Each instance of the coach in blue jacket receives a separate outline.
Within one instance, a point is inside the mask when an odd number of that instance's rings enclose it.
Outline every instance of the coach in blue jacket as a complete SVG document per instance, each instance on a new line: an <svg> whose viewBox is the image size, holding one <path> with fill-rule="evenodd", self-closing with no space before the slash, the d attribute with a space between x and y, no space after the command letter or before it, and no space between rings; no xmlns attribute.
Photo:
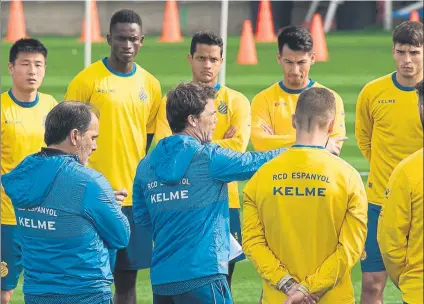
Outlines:
<svg viewBox="0 0 424 304"><path fill-rule="evenodd" d="M106 179L100 173L85 167L89 157L96 148L96 139L98 135L98 120L90 106L84 103L66 101L55 106L47 116L45 124L45 141L48 146L38 153L28 156L12 171L1 178L6 194L11 198L16 214L22 251L22 262L24 270L24 295L26 304L85 304L112 303L112 295L110 287L113 281L110 265L108 249L124 248L129 242L129 224L115 199L115 195Z"/></svg>
<svg viewBox="0 0 424 304"><path fill-rule="evenodd" d="M155 304L180 303L194 304L207 303L233 303L225 275L228 273L228 267L230 248L228 192L227 183L232 181L249 179L264 163L276 156L284 150L276 150L264 153L255 152L241 153L222 148L215 144L210 143L217 119L214 101L216 92L213 88L192 83L182 83L167 94L167 118L173 135L161 140L150 154L141 161L137 169L134 185L133 204L134 220L137 225L152 226L154 247L151 270L151 279Z"/></svg>

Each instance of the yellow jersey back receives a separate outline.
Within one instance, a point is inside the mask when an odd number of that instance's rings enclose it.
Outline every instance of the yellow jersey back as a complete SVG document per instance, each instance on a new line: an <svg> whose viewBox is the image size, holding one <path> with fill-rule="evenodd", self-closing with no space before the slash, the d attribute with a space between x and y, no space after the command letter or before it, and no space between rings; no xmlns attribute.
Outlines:
<svg viewBox="0 0 424 304"><path fill-rule="evenodd" d="M11 90L1 94L1 175L8 173L16 167L23 159L29 155L40 151L42 147L45 147L44 139L45 125L45 120L49 112L58 103L52 96L38 92L35 101L31 102L20 102L14 96ZM10 198L6 195L3 187L1 187L1 224L12 225L16 225L16 219L13 207Z"/></svg>
<svg viewBox="0 0 424 304"><path fill-rule="evenodd" d="M132 72L124 74L113 71L107 64L107 59L105 58L94 63L79 73L70 83L64 100L72 100L90 103L97 107L100 113L99 124L99 137L97 141L97 150L91 155L88 166L102 173L108 180L115 191L124 188L128 190L128 196L124 201L123 206L132 206L132 191L136 168L140 160L146 155L147 134L154 134L156 126L156 117L161 98L161 90L159 80L135 63Z"/></svg>
<svg viewBox="0 0 424 304"><path fill-rule="evenodd" d="M247 98L242 94L225 86L217 84L215 88L219 91L214 101L217 112L217 118L216 129L214 130L212 142L217 144L224 148L231 149L240 152L245 152L249 143L251 115L250 110L250 104ZM155 138L156 143L163 138L172 135L166 116L166 96L164 98L159 111ZM228 183L229 201L230 208L240 208L239 195L238 187L236 182ZM236 134L232 138L224 139L225 132L232 126L237 128Z"/></svg>
<svg viewBox="0 0 424 304"><path fill-rule="evenodd" d="M243 249L263 279L263 295L264 303L282 303L286 298L284 293L276 289L276 285L285 277L290 276L308 289L310 293L320 296L320 303L326 304L341 303L354 303L354 292L351 279L351 270L361 256L365 242L367 230L367 200L365 190L359 173L342 159L333 155L322 147L294 145L289 149L260 168L244 189L243 240Z"/></svg>
<svg viewBox="0 0 424 304"><path fill-rule="evenodd" d="M266 151L285 147L289 147L295 143L295 136L296 132L292 125L292 114L294 114L299 96L303 91L311 87L325 87L311 79L308 86L303 89L297 90L293 90L285 87L282 81L274 84L256 95L252 101L252 133L251 137L254 148L258 151ZM336 118L334 129L330 137L342 136L346 136L344 108L343 102L340 96L335 91L329 90L334 94L336 101ZM273 130L274 135L270 135L263 130L262 125L266 125Z"/></svg>
<svg viewBox="0 0 424 304"><path fill-rule="evenodd" d="M406 157L423 147L423 130L419 115L417 94L413 87L404 87L397 82L395 72L370 82L364 86L358 98L356 110L355 136L360 150L370 164L370 171L366 188L369 202L378 205L383 205L385 191L391 174L399 162Z"/></svg>

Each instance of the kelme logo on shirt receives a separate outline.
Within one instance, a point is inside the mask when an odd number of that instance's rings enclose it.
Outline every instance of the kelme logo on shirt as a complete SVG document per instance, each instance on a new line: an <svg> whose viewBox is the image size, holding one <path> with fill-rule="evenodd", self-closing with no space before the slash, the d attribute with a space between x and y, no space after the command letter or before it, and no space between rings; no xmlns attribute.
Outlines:
<svg viewBox="0 0 424 304"><path fill-rule="evenodd" d="M145 87L141 87L140 91L139 92L139 99L144 102L147 101L148 97L148 95L144 88Z"/></svg>
<svg viewBox="0 0 424 304"><path fill-rule="evenodd" d="M7 276L8 272L7 263L3 261L1 263L1 276L2 278L6 276Z"/></svg>
<svg viewBox="0 0 424 304"><path fill-rule="evenodd" d="M220 105L218 107L218 112L221 114L227 114L228 111L228 107L225 102L221 100L220 103Z"/></svg>
<svg viewBox="0 0 424 304"><path fill-rule="evenodd" d="M385 198L387 199L390 192L390 189L387 188L385 191Z"/></svg>

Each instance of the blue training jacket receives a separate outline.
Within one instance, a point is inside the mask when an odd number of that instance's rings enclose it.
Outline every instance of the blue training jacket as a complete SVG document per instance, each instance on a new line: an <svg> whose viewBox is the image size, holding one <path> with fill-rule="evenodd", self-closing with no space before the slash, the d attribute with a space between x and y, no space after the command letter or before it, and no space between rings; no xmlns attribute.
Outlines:
<svg viewBox="0 0 424 304"><path fill-rule="evenodd" d="M91 298L91 303L99 303L101 299L105 301L112 297L110 286L113 282L108 249L117 249L126 247L129 241L130 231L128 220L122 213L111 187L103 175L96 171L85 167L78 162L76 157L54 149L43 149L42 152L28 156L11 172L2 176L2 182L6 193L11 199L15 210L22 251L22 262L24 270L24 285L23 290L25 294L44 296L51 294L56 295L68 295L99 294L98 300ZM65 296L60 303L67 303Z"/></svg>
<svg viewBox="0 0 424 304"><path fill-rule="evenodd" d="M218 274L227 274L230 246L228 190L227 182L249 179L262 165L287 149L280 149L267 152L253 152L241 153L222 148L215 144L202 144L193 137L182 135L175 135L160 140L152 152L139 163L136 174L133 192L133 212L136 225L152 226L154 245L151 270L151 283L155 285L186 281Z"/></svg>

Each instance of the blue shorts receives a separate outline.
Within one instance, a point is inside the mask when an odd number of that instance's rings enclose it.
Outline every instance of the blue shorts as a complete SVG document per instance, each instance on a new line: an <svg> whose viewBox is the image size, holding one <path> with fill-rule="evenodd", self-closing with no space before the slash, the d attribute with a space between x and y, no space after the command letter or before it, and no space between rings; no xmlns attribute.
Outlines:
<svg viewBox="0 0 424 304"><path fill-rule="evenodd" d="M361 260L361 268L362 272L381 272L386 271L377 240L377 235L378 221L381 210L381 206L369 203L368 206L368 231L365 245L365 249L362 255Z"/></svg>
<svg viewBox="0 0 424 304"><path fill-rule="evenodd" d="M122 207L122 211L129 221L131 232L129 244L126 248L118 250L116 254L116 260L114 269L123 270L136 270L150 268L151 264L153 246L152 235L152 229L148 230L144 228L134 224L132 209L132 206ZM111 253L111 264L113 265L114 258Z"/></svg>
<svg viewBox="0 0 424 304"><path fill-rule="evenodd" d="M21 252L21 248L18 240L17 231L17 225L3 225L2 223L1 228L1 291L7 291L15 289L18 283L19 277L22 271Z"/></svg>
<svg viewBox="0 0 424 304"><path fill-rule="evenodd" d="M233 302L229 287L226 279L220 279L205 285L186 293L178 295L168 296L164 296L153 294L153 304L188 304L186 303L195 304L232 304Z"/></svg>
<svg viewBox="0 0 424 304"><path fill-rule="evenodd" d="M230 232L234 237L241 246L242 244L242 236L241 232L240 215L240 209L236 208L230 208L230 213L229 211L230 217ZM245 254L241 254L241 255L230 261L230 263L235 263L242 260L246 259Z"/></svg>

